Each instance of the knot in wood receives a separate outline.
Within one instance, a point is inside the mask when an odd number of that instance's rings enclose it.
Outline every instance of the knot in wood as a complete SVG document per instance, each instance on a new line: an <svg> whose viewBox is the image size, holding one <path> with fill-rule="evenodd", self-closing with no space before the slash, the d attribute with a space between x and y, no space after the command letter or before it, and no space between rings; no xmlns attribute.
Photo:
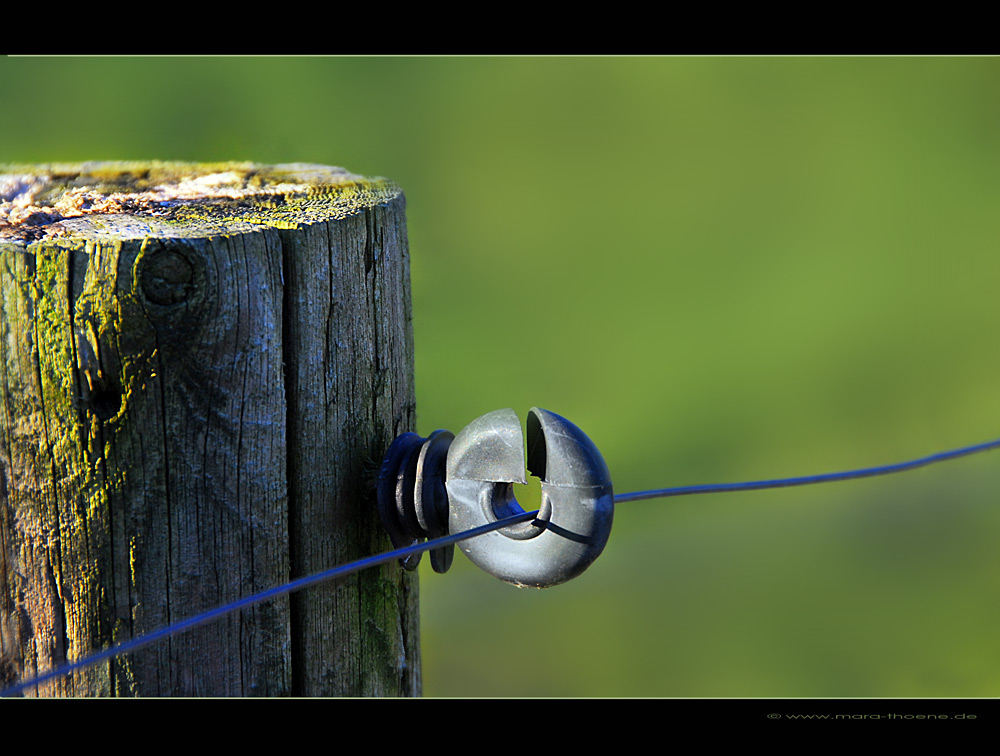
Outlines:
<svg viewBox="0 0 1000 756"><path fill-rule="evenodd" d="M160 247L147 256L141 270L140 281L143 292L149 301L162 305L171 305L185 301L189 297L194 281L194 266L185 254L174 247Z"/></svg>

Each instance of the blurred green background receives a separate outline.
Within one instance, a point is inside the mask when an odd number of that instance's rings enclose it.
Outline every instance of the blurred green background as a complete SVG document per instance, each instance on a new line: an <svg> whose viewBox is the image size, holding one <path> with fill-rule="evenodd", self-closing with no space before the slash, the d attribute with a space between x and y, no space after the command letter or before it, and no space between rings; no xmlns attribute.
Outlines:
<svg viewBox="0 0 1000 756"><path fill-rule="evenodd" d="M0 163L159 158L325 163L395 180L406 190L412 263L419 431L460 427L494 408L544 406L581 425L604 453L619 490L810 474L899 461L1000 436L997 282L1000 278L1000 60L993 58L306 58L0 58ZM888 478L795 489L641 502L619 506L610 543L601 558L577 581L545 591L519 590L498 582L458 556L450 574L421 573L425 695L434 696L996 696L1000 687L1000 461L994 453Z"/></svg>

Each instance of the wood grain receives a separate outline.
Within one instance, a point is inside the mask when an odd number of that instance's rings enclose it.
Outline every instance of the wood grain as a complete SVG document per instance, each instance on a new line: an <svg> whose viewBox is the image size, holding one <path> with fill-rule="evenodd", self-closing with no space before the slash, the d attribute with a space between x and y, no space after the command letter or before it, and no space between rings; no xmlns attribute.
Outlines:
<svg viewBox="0 0 1000 756"><path fill-rule="evenodd" d="M414 423L408 252L403 194L392 183L321 166L134 164L0 167L0 289L0 679L5 685L240 597L390 547L379 525L369 486L373 468L391 439ZM35 688L30 695L418 695L420 687L416 578L394 564L247 609L130 655Z"/></svg>

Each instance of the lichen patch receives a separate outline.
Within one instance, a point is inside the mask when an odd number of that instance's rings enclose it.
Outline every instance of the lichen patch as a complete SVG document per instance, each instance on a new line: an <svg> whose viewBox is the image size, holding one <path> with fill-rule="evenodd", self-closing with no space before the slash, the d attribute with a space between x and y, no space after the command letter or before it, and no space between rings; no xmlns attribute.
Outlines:
<svg viewBox="0 0 1000 756"><path fill-rule="evenodd" d="M330 218L398 195L398 188L383 179L366 179L336 167L308 164L261 165L250 163L202 164L151 162L143 163L88 163L72 165L0 166L0 242L28 243L50 237L90 235L144 227L158 234L173 221L182 226L200 222L210 225L233 223L237 229L288 223L289 211L304 203L310 205L310 220L315 219L315 200L320 195L329 206ZM69 221L89 216L130 216L119 220L104 218L83 224ZM268 216L273 212L280 221L270 222Z"/></svg>

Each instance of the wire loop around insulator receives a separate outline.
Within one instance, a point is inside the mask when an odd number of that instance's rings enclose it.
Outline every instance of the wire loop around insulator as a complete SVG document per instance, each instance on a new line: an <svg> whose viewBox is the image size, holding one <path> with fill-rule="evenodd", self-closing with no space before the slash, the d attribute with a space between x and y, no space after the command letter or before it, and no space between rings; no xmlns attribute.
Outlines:
<svg viewBox="0 0 1000 756"><path fill-rule="evenodd" d="M579 575L600 556L609 538L615 512L611 476L600 452L586 434L570 421L554 413L537 407L530 409L527 419L527 467L541 479L542 515L546 527L509 527L460 546L468 558L487 573L514 585L542 588L558 585ZM460 531L497 520L501 513L519 509L511 495L511 483L526 483L524 439L519 418L510 408L489 413L473 421L458 434L449 452L445 479L448 494L450 529Z"/></svg>

